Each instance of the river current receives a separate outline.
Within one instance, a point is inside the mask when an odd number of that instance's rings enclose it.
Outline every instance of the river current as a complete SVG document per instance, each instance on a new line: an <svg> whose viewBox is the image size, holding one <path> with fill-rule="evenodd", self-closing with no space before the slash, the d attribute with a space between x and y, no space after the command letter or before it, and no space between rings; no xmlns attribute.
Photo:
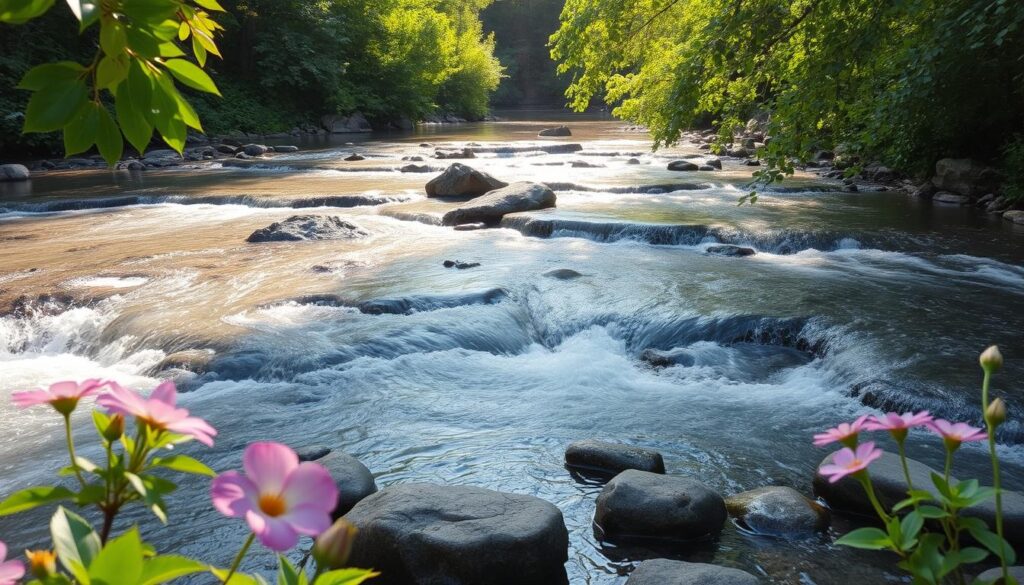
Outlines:
<svg viewBox="0 0 1024 585"><path fill-rule="evenodd" d="M651 549L612 546L596 539L590 526L599 485L575 481L563 466L563 449L574 440L596 438L654 447L664 454L668 472L696 477L725 495L765 485L790 485L810 495L811 478L825 451L810 446L813 432L878 409L929 409L943 417L977 420L978 352L996 342L1008 360L993 385L1015 410L1024 398L1024 229L971 208L934 205L895 191L843 193L841 184L804 173L763 191L757 205L737 206L752 169L727 158L722 171L671 172L666 162L699 151L692 143L651 153L651 139L613 120L569 119L572 138L539 139L536 132L552 123L536 119L420 128L419 132L310 140L297 153L279 154L243 169L216 163L143 172L59 171L38 174L27 184L0 184L0 494L47 481L63 460L58 419L42 409L16 413L9 392L65 378L106 377L143 389L172 374L182 381L182 404L220 430L215 448L187 447L220 472L238 467L245 443L262 439L344 450L366 463L381 485L412 481L464 484L535 495L559 506L571 534L567 572L572 583L621 584L635 561L658 556L730 564L778 583L890 583L898 579L886 558L833 546L830 535L795 541L750 535L730 524L716 542ZM481 151L466 164L505 180L546 181L558 194L557 208L506 217L500 228L465 232L431 224L454 204L426 199L423 186L435 173L400 173L404 157L421 156L438 171L452 161L432 159L433 150L467 147ZM147 525L146 535L159 547L226 565L245 536L240 523L219 518L205 495L209 483L193 479L171 499L171 526ZM337 215L371 234L356 240L248 244L251 231L296 214ZM0 517L0 536L14 550L44 543L45 516ZM1011 421L1000 438L1008 488L1024 489L1024 427ZM191 350L212 354L207 372L197 376L158 367L169 354ZM682 351L688 364L657 369L639 358L648 349ZM923 434L914 434L910 448L921 461L938 464L941 446ZM377 299L406 302L408 314L364 314L354 305ZM984 452L965 446L960 474L985 476ZM715 242L756 248L753 257L724 257L706 253ZM584 146L580 152L550 155L534 147L573 142ZM273 556L254 554L245 570L271 569ZM575 269L580 277L562 280L546 274L555 269ZM442 266L449 258L481 265L463 270ZM83 442L88 440L88 415L78 418ZM838 517L833 529L846 531L850 522ZM343 161L357 151L365 161Z"/></svg>

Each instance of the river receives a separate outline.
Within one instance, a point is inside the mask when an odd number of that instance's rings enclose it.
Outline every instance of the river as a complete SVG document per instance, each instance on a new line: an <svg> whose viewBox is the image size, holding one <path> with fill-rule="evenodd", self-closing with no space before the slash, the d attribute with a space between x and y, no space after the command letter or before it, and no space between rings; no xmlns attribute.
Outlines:
<svg viewBox="0 0 1024 585"><path fill-rule="evenodd" d="M599 438L655 447L664 454L668 472L696 477L725 495L769 484L790 485L808 494L814 469L826 452L811 446L812 433L878 407L927 408L946 417L977 418L978 352L998 342L1008 360L994 387L1014 408L1024 396L1024 229L971 208L936 205L896 192L841 192L841 184L805 173L763 192L757 205L737 206L752 169L726 158L721 172L666 171L667 161L699 152L693 143L651 153L651 139L610 119L571 118L572 138L539 140L536 132L552 122L538 119L422 127L417 132L308 140L297 153L275 155L248 169L211 164L144 172L60 171L39 174L28 184L0 184L0 494L46 481L62 458L58 418L46 411L14 412L9 392L63 378L108 377L139 388L152 387L157 366L171 353L195 349L213 352L208 373L183 380L182 404L220 430L215 448L188 447L219 471L238 467L244 444L259 438L345 450L365 462L382 486L412 480L473 485L540 496L561 508L570 532L568 574L572 583L621 584L635 560L664 555L737 566L778 583L891 583L896 571L886 557L834 547L829 536L793 542L747 534L730 524L716 542L657 550L616 547L596 540L590 525L599 485L576 482L562 466L564 447L576 439ZM583 144L577 154L483 153L465 163L505 180L547 181L557 192L557 208L507 217L500 229L457 231L428 223L454 204L425 199L426 174L396 172L411 155L440 170L450 161L432 160L433 149L564 143ZM156 545L226 565L245 535L240 523L220 519L205 497L206 481L194 480L171 499L171 527L145 530ZM304 212L337 215L371 233L357 240L248 244L245 237L260 227ZM42 544L46 525L37 515L0 518L0 535L14 550ZM1024 488L1024 428L1011 421L1001 438L1008 488ZM351 306L366 300L412 298L412 314L365 315ZM648 349L684 351L692 365L654 368L639 358ZM941 456L937 441L914 434L910 446L918 458L935 465ZM758 254L740 258L705 253L714 242L750 245ZM985 473L983 450L965 446L960 475ZM245 569L269 569L274 558L259 552ZM564 267L583 275L565 281L544 274ZM481 263L472 269L444 268L447 259ZM382 204L350 207L360 196ZM79 417L84 441L89 419ZM343 161L357 151L365 161Z"/></svg>

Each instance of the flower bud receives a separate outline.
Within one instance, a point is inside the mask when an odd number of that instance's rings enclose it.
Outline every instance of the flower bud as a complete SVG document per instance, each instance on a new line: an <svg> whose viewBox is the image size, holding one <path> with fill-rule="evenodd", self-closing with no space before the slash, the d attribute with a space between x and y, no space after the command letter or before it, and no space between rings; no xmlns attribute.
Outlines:
<svg viewBox="0 0 1024 585"><path fill-rule="evenodd" d="M989 405L985 412L985 421L993 427L997 427L1006 421L1007 411L1005 402L1000 398L995 398Z"/></svg>
<svg viewBox="0 0 1024 585"><path fill-rule="evenodd" d="M38 550L32 551L26 550L26 556L29 562L29 572L35 577L40 580L45 581L51 576L56 574L56 552L47 550Z"/></svg>
<svg viewBox="0 0 1024 585"><path fill-rule="evenodd" d="M123 415L117 414L111 417L107 426L102 433L104 438L105 439L110 442L118 441L124 433L125 427L125 420Z"/></svg>
<svg viewBox="0 0 1024 585"><path fill-rule="evenodd" d="M354 543L357 531L356 527L344 519L339 519L316 539L313 550L313 556L318 566L327 569L335 569L345 567Z"/></svg>
<svg viewBox="0 0 1024 585"><path fill-rule="evenodd" d="M980 356L980 363L984 371L988 373L992 373L1000 369L1003 364L1003 358L997 346L994 345L987 348Z"/></svg>

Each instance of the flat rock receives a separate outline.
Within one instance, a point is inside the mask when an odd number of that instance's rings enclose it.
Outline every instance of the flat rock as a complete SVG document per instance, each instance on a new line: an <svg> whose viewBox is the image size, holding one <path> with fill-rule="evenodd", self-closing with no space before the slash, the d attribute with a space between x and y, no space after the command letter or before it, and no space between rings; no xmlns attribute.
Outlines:
<svg viewBox="0 0 1024 585"><path fill-rule="evenodd" d="M699 165L687 160L675 160L677 161L672 161L667 165L667 169L671 171L695 171L699 170Z"/></svg>
<svg viewBox="0 0 1024 585"><path fill-rule="evenodd" d="M554 207L556 203L555 193L545 185L537 183L517 182L468 201L465 205L446 213L442 218L442 225L448 226L469 223L484 223L490 225L497 224L506 214L518 212L530 211Z"/></svg>
<svg viewBox="0 0 1024 585"><path fill-rule="evenodd" d="M267 227L256 230L247 238L247 242L254 243L285 241L324 240L349 239L363 237L370 235L365 230L336 216L312 215L297 215L280 222L276 222Z"/></svg>
<svg viewBox="0 0 1024 585"><path fill-rule="evenodd" d="M423 165L409 164L403 166L399 168L399 171L403 173L425 173L430 172L434 169L427 165Z"/></svg>
<svg viewBox="0 0 1024 585"><path fill-rule="evenodd" d="M736 257L751 256L757 252L753 249L748 247L744 247L728 244L724 244L722 245L713 245L706 248L705 253L710 254L724 256Z"/></svg>
<svg viewBox="0 0 1024 585"><path fill-rule="evenodd" d="M252 144L248 144L242 147L242 152L249 156L260 156L267 153L269 149L266 145Z"/></svg>
<svg viewBox="0 0 1024 585"><path fill-rule="evenodd" d="M584 440L575 442L569 445L565 452L565 462L567 467L611 475L630 469L638 470L661 474L665 473L664 461L661 454L654 450L635 446L596 440Z"/></svg>
<svg viewBox="0 0 1024 585"><path fill-rule="evenodd" d="M477 197L494 190L507 186L508 184L495 178L484 172L478 171L460 163L454 163L439 175L428 182L425 188L428 197L447 197L470 198Z"/></svg>
<svg viewBox="0 0 1024 585"><path fill-rule="evenodd" d="M0 166L0 182L10 182L25 181L30 178L30 172L28 168L20 164L4 164Z"/></svg>
<svg viewBox="0 0 1024 585"><path fill-rule="evenodd" d="M1011 222L1017 224L1024 224L1024 210L1011 210L1003 213L1003 219Z"/></svg>
<svg viewBox="0 0 1024 585"><path fill-rule="evenodd" d="M382 585L482 585L563 584L567 582L564 564L567 560L568 536L561 512L554 505L532 496L504 493L477 487L411 483L389 486L361 501L345 517L360 530L349 561L352 566L372 567L382 573L374 581Z"/></svg>
<svg viewBox="0 0 1024 585"><path fill-rule="evenodd" d="M607 483L598 497L594 522L602 538L653 538L677 540L691 540L703 538L720 532L727 517L727 513L722 497L699 481L679 476L670 476L630 469L622 472Z"/></svg>
<svg viewBox="0 0 1024 585"><path fill-rule="evenodd" d="M331 516L336 519L347 513L360 501L377 492L377 487L373 476L369 469L357 459L341 451L331 451L316 461L323 465L330 473L336 484L340 493L337 505Z"/></svg>
<svg viewBox="0 0 1024 585"><path fill-rule="evenodd" d="M776 536L803 536L827 529L830 519L827 509L790 487L778 486L768 486L740 493L725 499L726 508L743 528L755 533Z"/></svg>
<svg viewBox="0 0 1024 585"><path fill-rule="evenodd" d="M554 269L546 271L541 275L543 276L560 280L569 280L581 277L582 274L575 270L564 268Z"/></svg>
<svg viewBox="0 0 1024 585"><path fill-rule="evenodd" d="M296 146L292 145L283 145L274 147L274 152L279 153L287 153L296 152L300 149Z"/></svg>
<svg viewBox="0 0 1024 585"><path fill-rule="evenodd" d="M702 563L693 563L664 559L651 559L643 562L632 572L627 580L625 585L758 585L760 582L758 578L751 574L741 570Z"/></svg>
<svg viewBox="0 0 1024 585"><path fill-rule="evenodd" d="M969 205L971 201L970 197L946 191L939 191L932 196L932 202L960 205Z"/></svg>
<svg viewBox="0 0 1024 585"><path fill-rule="evenodd" d="M477 262L465 262L457 260L445 260L442 265L446 268L468 269L470 268L479 267L481 264Z"/></svg>
<svg viewBox="0 0 1024 585"><path fill-rule="evenodd" d="M541 130L537 135L541 137L562 137L571 136L572 134L571 130L565 125L554 127Z"/></svg>
<svg viewBox="0 0 1024 585"><path fill-rule="evenodd" d="M825 499L831 508L873 517L875 513L859 482L849 476L836 483L831 483L818 473L813 480L814 493ZM907 486L898 455L886 451L880 458L872 463L869 470L876 493L881 503L888 509L898 502L906 498ZM1024 494L1003 488L1003 502L1004 535L1010 543L1017 547L1024 545ZM914 488L935 492L929 475L938 471L916 460L908 459L907 463ZM980 518L994 528L995 510L994 501L990 499L976 506L964 510L963 515ZM831 463L832 454L823 459L819 467Z"/></svg>
<svg viewBox="0 0 1024 585"><path fill-rule="evenodd" d="M460 224L452 227L456 231L473 231L488 228L487 224L480 222L473 223Z"/></svg>

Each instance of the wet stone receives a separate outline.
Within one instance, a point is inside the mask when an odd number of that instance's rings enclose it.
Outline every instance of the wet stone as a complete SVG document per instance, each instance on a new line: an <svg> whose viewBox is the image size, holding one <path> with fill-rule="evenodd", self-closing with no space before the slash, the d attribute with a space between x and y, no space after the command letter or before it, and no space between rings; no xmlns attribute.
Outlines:
<svg viewBox="0 0 1024 585"><path fill-rule="evenodd" d="M727 510L737 521L741 527L754 533L775 536L804 536L827 529L830 519L826 508L804 496L793 488L781 486L768 486L740 493L725 499Z"/></svg>
<svg viewBox="0 0 1024 585"><path fill-rule="evenodd" d="M741 570L702 563L693 563L663 559L651 559L643 562L632 572L627 580L625 585L758 585L760 582L758 578L751 574Z"/></svg>
<svg viewBox="0 0 1024 585"><path fill-rule="evenodd" d="M568 468L601 473L611 476L629 469L633 469L655 473L663 474L665 470L663 458L661 454L654 450L636 446L595 440L591 439L575 442L569 445L565 452L565 463Z"/></svg>
<svg viewBox="0 0 1024 585"><path fill-rule="evenodd" d="M594 520L596 531L601 538L611 540L622 538L648 538L685 541L705 538L720 533L727 516L725 505L721 496L701 482L689 478L664 475L631 469L622 472L609 481L597 499Z"/></svg>
<svg viewBox="0 0 1024 585"><path fill-rule="evenodd" d="M334 480L340 494L337 505L332 515L336 519L345 514L363 499L377 492L377 487L373 476L369 469L358 460L350 455L340 451L331 451L316 461L326 468Z"/></svg>

